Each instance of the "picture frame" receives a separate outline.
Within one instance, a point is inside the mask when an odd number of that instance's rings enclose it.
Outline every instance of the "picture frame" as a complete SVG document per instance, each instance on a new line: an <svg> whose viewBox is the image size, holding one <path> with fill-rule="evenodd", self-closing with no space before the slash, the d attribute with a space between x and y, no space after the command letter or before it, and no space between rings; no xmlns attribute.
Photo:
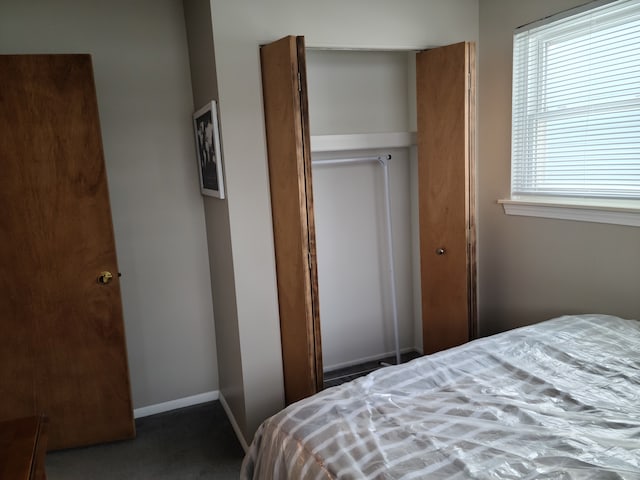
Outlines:
<svg viewBox="0 0 640 480"><path fill-rule="evenodd" d="M195 137L197 158L200 183L201 194L224 199L225 197L219 130L216 101L215 100L208 103L193 114L193 125Z"/></svg>

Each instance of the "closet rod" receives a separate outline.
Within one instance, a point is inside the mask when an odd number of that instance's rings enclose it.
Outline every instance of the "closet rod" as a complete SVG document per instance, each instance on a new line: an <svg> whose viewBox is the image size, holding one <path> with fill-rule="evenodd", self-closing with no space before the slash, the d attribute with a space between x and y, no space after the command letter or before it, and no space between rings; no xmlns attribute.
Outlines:
<svg viewBox="0 0 640 480"><path fill-rule="evenodd" d="M392 228L391 200L390 187L389 164L387 159L381 159L380 162L383 167L385 192L385 203L387 230L388 262L390 281L393 321L396 365L401 363L400 347L399 342L398 312L395 273L395 264L393 255L394 251Z"/></svg>
<svg viewBox="0 0 640 480"><path fill-rule="evenodd" d="M337 164L358 163L362 163L376 161L381 162L385 160L389 160L393 157L389 154L386 155L378 156L358 157L352 158L343 158L320 160L312 160L312 165L333 165Z"/></svg>

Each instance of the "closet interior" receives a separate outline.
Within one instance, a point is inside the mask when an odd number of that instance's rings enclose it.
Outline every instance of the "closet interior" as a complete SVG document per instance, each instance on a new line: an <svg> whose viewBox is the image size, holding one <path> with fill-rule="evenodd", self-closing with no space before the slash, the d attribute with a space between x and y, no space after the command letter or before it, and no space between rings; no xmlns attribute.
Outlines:
<svg viewBox="0 0 640 480"><path fill-rule="evenodd" d="M326 383L332 384L377 367L382 359L394 364L401 361L400 353L413 357L421 353L420 277L417 181L415 86L415 52L394 51L340 50L306 49L306 63L316 240L323 365Z"/></svg>

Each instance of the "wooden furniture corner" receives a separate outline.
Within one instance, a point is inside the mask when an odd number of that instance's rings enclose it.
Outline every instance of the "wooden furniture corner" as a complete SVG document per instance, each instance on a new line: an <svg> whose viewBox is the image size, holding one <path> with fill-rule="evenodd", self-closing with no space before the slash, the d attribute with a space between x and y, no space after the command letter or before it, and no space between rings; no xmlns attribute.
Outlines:
<svg viewBox="0 0 640 480"><path fill-rule="evenodd" d="M9 420L0 422L0 479L7 480L46 480L45 463L45 456L47 448L47 432L48 420L46 416L41 415Z"/></svg>

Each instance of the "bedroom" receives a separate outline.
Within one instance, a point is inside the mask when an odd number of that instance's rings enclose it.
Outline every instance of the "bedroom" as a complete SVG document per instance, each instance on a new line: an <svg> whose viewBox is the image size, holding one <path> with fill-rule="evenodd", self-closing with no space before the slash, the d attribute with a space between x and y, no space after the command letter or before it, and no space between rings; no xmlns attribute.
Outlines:
<svg viewBox="0 0 640 480"><path fill-rule="evenodd" d="M0 34L2 52L93 52L118 251L123 277L123 299L134 404L136 411L185 399L208 399L217 391L224 399L247 442L261 421L283 405L273 251L267 183L257 45L290 34L305 34L308 43L377 46L435 45L470 39L478 42L478 266L480 334L485 335L563 314L596 311L639 319L640 235L638 228L585 222L506 216L496 201L509 195L511 41L514 27L583 1L459 1L411 1L401 11L385 2L353 2L346 11L339 1L307 6L299 2L212 2L213 38L207 32L208 2L185 2L187 22L180 1L105 4L65 1L50 5L3 1ZM198 191L189 118L194 107L217 95L219 100L228 201L203 200ZM211 62L215 41L215 65Z"/></svg>

